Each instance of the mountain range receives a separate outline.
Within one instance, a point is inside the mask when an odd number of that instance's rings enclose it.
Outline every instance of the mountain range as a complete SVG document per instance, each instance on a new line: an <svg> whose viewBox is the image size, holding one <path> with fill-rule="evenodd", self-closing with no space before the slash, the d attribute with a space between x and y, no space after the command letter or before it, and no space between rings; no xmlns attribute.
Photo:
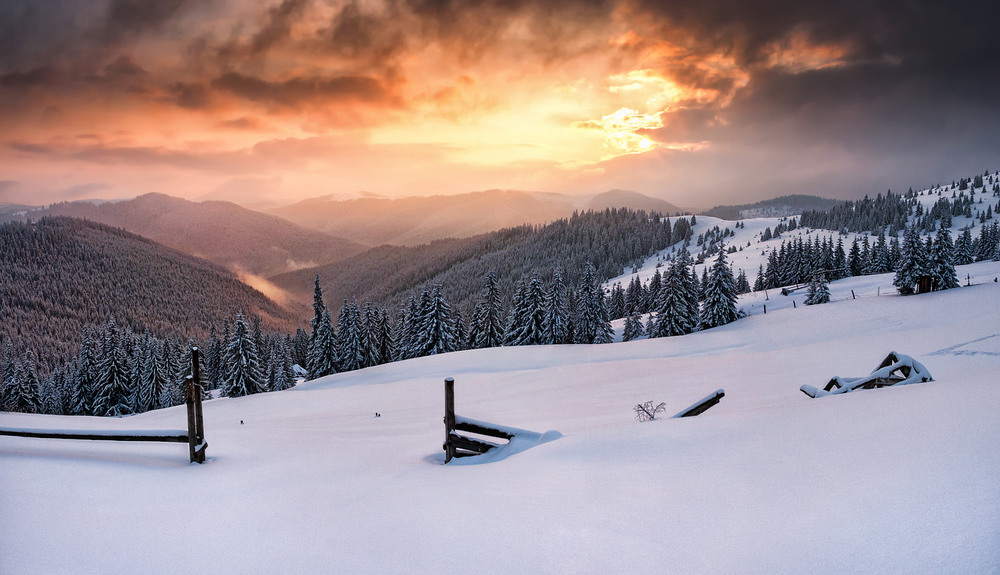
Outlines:
<svg viewBox="0 0 1000 575"><path fill-rule="evenodd" d="M330 263L365 251L367 247L358 243L306 228L275 216L246 209L233 203L217 201L194 202L161 194L146 194L131 200L96 204L89 202L66 202L53 204L47 207L10 215L6 219L36 219L47 216L64 216L84 219L123 229L192 255L203 258L223 266L240 275L268 276L296 269Z"/></svg>
<svg viewBox="0 0 1000 575"><path fill-rule="evenodd" d="M307 227L371 246L386 244L402 246L414 246L445 238L462 238L525 224L545 224L561 218L568 218L576 211L596 210L623 207L670 215L683 211L673 204L634 192L614 190L593 196L579 196L510 190L491 190L456 195L400 198L364 198L348 200L338 200L328 196L309 199L290 205L272 209L270 213Z"/></svg>

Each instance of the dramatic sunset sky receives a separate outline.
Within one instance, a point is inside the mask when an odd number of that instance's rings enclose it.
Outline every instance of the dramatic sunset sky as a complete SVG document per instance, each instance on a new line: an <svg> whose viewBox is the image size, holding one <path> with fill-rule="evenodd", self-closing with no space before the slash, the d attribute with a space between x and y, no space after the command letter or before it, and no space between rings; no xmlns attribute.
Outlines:
<svg viewBox="0 0 1000 575"><path fill-rule="evenodd" d="M347 197L363 192L390 196L446 194L497 188L571 193L629 189L691 207L748 202L792 192L844 198L927 185L1000 168L1000 44L996 3L939 1L563 0L548 2L464 0L0 0L0 201L34 204L89 198L125 198L156 191L192 199L228 199L251 205L331 194Z"/></svg>

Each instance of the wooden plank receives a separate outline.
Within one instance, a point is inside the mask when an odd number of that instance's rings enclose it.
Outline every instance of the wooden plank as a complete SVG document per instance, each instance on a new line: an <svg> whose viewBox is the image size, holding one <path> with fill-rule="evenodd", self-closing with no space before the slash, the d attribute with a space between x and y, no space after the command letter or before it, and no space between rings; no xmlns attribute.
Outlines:
<svg viewBox="0 0 1000 575"><path fill-rule="evenodd" d="M484 453L497 446L497 445L487 442L466 437L452 433L454 434L449 434L448 443L454 448L480 453Z"/></svg>
<svg viewBox="0 0 1000 575"><path fill-rule="evenodd" d="M453 429L459 431L463 431L491 437L503 438L508 440L513 438L513 434L494 428L484 426L466 421L458 421L454 424Z"/></svg>
<svg viewBox="0 0 1000 575"><path fill-rule="evenodd" d="M721 398L725 396L724 389L719 389L688 408L675 415L673 418L690 417L699 415L720 402Z"/></svg>
<svg viewBox="0 0 1000 575"><path fill-rule="evenodd" d="M130 441L153 442L165 442L188 443L189 439L186 434L170 435L136 433L132 434L124 433L91 433L76 431L35 431L23 429L0 429L0 435L33 438L58 439L92 440L97 441Z"/></svg>

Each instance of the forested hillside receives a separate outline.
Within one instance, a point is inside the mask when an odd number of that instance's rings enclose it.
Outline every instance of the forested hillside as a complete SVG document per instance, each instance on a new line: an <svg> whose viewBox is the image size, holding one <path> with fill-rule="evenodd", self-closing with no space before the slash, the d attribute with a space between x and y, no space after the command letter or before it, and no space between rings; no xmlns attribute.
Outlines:
<svg viewBox="0 0 1000 575"><path fill-rule="evenodd" d="M717 206L702 213L706 215L732 221L749 218L770 217L785 217L800 214L806 211L825 211L839 204L839 201L808 195L787 195L750 204Z"/></svg>
<svg viewBox="0 0 1000 575"><path fill-rule="evenodd" d="M501 293L508 298L513 292L515 283L537 271L546 280L558 269L568 284L576 283L588 263L594 266L598 278L604 279L620 274L623 268L639 263L654 252L684 238L672 238L673 227L668 219L623 209L610 209L602 211L577 214L542 227L521 226L462 240L446 240L411 248L384 246L334 264L285 274L272 278L275 284L294 293L299 301L309 301L315 276L319 275L328 301L336 303L345 298L377 302L392 309L401 304L422 284L442 284L445 295L452 304L464 313L470 310L483 285L486 274L491 270L497 273Z"/></svg>
<svg viewBox="0 0 1000 575"><path fill-rule="evenodd" d="M0 344L13 343L17 351L34 350L44 371L76 354L85 326L105 323L110 318L138 332L148 331L157 336L206 338L212 325L221 328L237 310L261 316L265 329L294 332L297 322L295 317L218 265L190 256L128 232L92 222L69 218L43 218L34 224L8 223L0 226Z"/></svg>
<svg viewBox="0 0 1000 575"><path fill-rule="evenodd" d="M194 202L161 194L147 194L131 200L98 204L87 202L64 202L6 219L36 219L49 215L82 218L127 230L181 251L219 264L239 273L246 272L263 276L272 275L295 269L334 262L364 251L366 246L297 225L277 217L245 209L233 203L216 201Z"/></svg>

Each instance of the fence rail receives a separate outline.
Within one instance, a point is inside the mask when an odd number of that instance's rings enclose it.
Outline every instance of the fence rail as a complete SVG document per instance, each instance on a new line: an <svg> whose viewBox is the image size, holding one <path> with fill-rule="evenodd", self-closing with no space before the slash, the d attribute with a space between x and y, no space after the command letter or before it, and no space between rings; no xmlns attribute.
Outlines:
<svg viewBox="0 0 1000 575"><path fill-rule="evenodd" d="M192 463L204 463L207 446L204 435L199 362L199 350L195 346L192 350L192 375L187 377L185 386L186 394L187 431L177 430L67 430L14 428L0 428L0 436L8 436L32 438L108 441L157 442L188 443L189 447L189 456Z"/></svg>

